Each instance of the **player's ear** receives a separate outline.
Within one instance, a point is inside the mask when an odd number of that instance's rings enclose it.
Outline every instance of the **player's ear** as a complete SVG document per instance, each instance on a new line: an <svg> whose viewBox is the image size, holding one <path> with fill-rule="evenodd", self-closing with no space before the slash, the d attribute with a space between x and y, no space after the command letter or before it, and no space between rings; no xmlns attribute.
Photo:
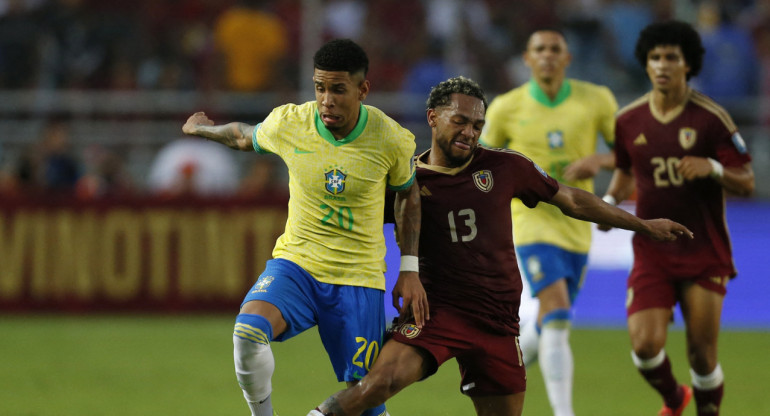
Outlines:
<svg viewBox="0 0 770 416"><path fill-rule="evenodd" d="M359 100L362 101L367 97L370 90L370 84L369 80L365 79L359 84L358 90L359 88Z"/></svg>
<svg viewBox="0 0 770 416"><path fill-rule="evenodd" d="M426 113L428 123L431 128L432 128L436 127L437 123L437 119L436 121L437 115L435 109L428 109Z"/></svg>

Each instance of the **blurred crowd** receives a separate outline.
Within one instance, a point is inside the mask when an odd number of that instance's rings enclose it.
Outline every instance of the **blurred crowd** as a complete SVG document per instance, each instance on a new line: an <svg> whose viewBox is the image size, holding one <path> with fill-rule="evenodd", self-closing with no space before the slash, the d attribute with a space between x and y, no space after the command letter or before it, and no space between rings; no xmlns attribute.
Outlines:
<svg viewBox="0 0 770 416"><path fill-rule="evenodd" d="M314 26L324 41L336 37L353 38L369 53L373 92L408 92L425 96L434 84L459 73L476 79L492 96L527 81L529 74L520 57L527 37L535 28L558 27L564 31L574 58L568 75L609 86L617 94L637 94L648 88L647 78L632 54L638 31L653 21L675 18L691 22L700 30L707 51L702 74L693 81L694 86L723 104L746 97L770 97L770 0L545 0L534 2L515 2L503 0L121 0L0 0L0 90L148 90L266 92L297 91L300 86L303 31ZM216 174L231 177L220 182L201 172L209 164L227 166L230 155L211 163L224 150L209 143L180 140L157 154L157 162L164 166L176 163L169 153L188 155L176 166L146 177L147 183L136 183L121 167L121 150L93 146L76 153L67 144L67 119L53 117L40 132L40 141L9 171L0 172L0 192L55 189L91 197L119 192L206 192L235 193L267 186L284 179L272 159L246 173L220 168ZM764 111L760 121L770 126L770 111ZM162 180L172 169L179 178ZM318 13L307 16L307 6ZM269 171L270 179L257 178Z"/></svg>
<svg viewBox="0 0 770 416"><path fill-rule="evenodd" d="M158 151L145 176L146 183L137 183L128 170L123 157L124 148L95 144L87 146L80 152L72 145L70 120L65 117L53 117L45 122L39 141L25 150L12 171L0 171L0 198L24 197L43 198L74 198L81 200L134 198L149 195L161 199L197 198L287 199L288 191L284 170L275 155L265 155L251 158L245 172L240 171L235 152L219 144L195 138L180 138L172 140Z"/></svg>

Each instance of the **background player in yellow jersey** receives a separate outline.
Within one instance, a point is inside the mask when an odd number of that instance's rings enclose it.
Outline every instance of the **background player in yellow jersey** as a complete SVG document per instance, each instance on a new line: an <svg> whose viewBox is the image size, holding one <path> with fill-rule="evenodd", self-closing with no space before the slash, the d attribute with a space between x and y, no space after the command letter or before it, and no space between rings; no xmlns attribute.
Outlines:
<svg viewBox="0 0 770 416"><path fill-rule="evenodd" d="M415 316L419 325L429 318L427 300L417 272L417 249L420 221L420 202L412 159L415 148L414 136L379 110L362 104L369 91L367 54L351 40L333 40L321 47L314 56L314 79L316 100L299 105L289 104L277 108L257 127L235 122L217 126L202 113L193 114L182 127L185 133L212 139L235 149L278 154L288 166L290 198L285 232L278 240L264 271L245 297L236 320L233 338L236 374L253 416L273 415L270 397L274 362L270 341L284 341L316 325L338 379L352 385L366 374L381 347L385 326L384 300L384 266L385 243L382 230L386 187L398 191L395 209L399 235L406 244L401 246L402 269L393 292L393 305L401 312ZM364 415L385 415L385 409L383 405L366 411Z"/></svg>
<svg viewBox="0 0 770 416"><path fill-rule="evenodd" d="M487 146L512 148L524 154L546 170L548 174L562 183L593 193L593 178L601 167L611 169L615 166L612 153L596 154L598 133L611 145L614 135L614 115L617 110L617 103L608 88L565 77L571 58L564 36L557 30L547 29L534 32L529 38L524 58L532 77L529 82L496 98L490 105L482 141ZM571 320L571 309L583 280L591 241L591 224L564 216L557 206L545 204L529 209L517 199L512 204L514 235L520 265L533 293L539 300L538 318L524 325L521 336L521 345L526 365L539 359L551 405L556 415L572 415L572 395L573 361L568 339Z"/></svg>

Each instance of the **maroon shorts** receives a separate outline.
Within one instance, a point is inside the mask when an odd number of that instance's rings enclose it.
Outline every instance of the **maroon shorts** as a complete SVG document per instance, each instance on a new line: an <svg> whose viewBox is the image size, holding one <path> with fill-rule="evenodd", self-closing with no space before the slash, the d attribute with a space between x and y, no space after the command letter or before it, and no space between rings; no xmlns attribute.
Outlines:
<svg viewBox="0 0 770 416"><path fill-rule="evenodd" d="M447 308L431 310L431 318L421 330L415 326L413 320L397 326L391 330L393 340L425 350L435 359L435 364L426 376L434 374L440 365L452 358L456 358L459 365L462 378L461 383L461 392L469 396L508 395L526 391L526 373L517 336L496 334L479 327L467 318Z"/></svg>
<svg viewBox="0 0 770 416"><path fill-rule="evenodd" d="M656 308L673 308L679 299L679 288L685 283L694 283L708 290L724 296L726 292L726 287L730 277L726 275L721 276L717 273L692 276L681 276L673 275L660 268L648 267L639 267L636 262L627 281L627 291L626 302L627 316L630 316L636 312L647 309Z"/></svg>

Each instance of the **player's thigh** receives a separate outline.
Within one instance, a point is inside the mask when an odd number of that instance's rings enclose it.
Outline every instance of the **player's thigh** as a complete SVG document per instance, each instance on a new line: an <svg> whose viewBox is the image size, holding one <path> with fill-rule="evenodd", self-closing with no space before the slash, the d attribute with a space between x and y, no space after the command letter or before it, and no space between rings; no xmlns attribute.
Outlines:
<svg viewBox="0 0 770 416"><path fill-rule="evenodd" d="M387 390L389 397L413 383L422 379L430 371L433 360L429 353L417 347L390 340L384 345L380 354L367 375L368 386L374 386L379 389Z"/></svg>
<svg viewBox="0 0 770 416"><path fill-rule="evenodd" d="M244 314L248 314L259 315L268 320L272 327L273 331L273 337L278 336L285 332L287 325L280 310L274 305L266 301L256 300L245 302L241 308L239 313Z"/></svg>
<svg viewBox="0 0 770 416"><path fill-rule="evenodd" d="M360 379L369 372L383 347L383 340L385 328L384 294L382 290L356 286L326 285L326 293L318 294L318 328L320 336L339 381L354 382Z"/></svg>
<svg viewBox="0 0 770 416"><path fill-rule="evenodd" d="M248 291L241 305L241 313L260 315L267 319L273 327L273 340L284 341L316 325L315 300L318 283L313 277L298 265L290 261L282 259L272 259L267 262L265 269L259 277L257 281Z"/></svg>
<svg viewBox="0 0 770 416"><path fill-rule="evenodd" d="M538 295L539 303L538 321L542 324L543 317L550 312L559 309L569 309L571 306L567 283L566 279L560 279L541 290Z"/></svg>
<svg viewBox="0 0 770 416"><path fill-rule="evenodd" d="M681 306L685 320L688 332L694 339L706 342L716 340L719 330L724 297L723 295L695 283L688 283L683 286L681 297Z"/></svg>
<svg viewBox="0 0 770 416"><path fill-rule="evenodd" d="M478 416L521 416L523 409L525 391L513 394L500 396L485 396L471 397Z"/></svg>

